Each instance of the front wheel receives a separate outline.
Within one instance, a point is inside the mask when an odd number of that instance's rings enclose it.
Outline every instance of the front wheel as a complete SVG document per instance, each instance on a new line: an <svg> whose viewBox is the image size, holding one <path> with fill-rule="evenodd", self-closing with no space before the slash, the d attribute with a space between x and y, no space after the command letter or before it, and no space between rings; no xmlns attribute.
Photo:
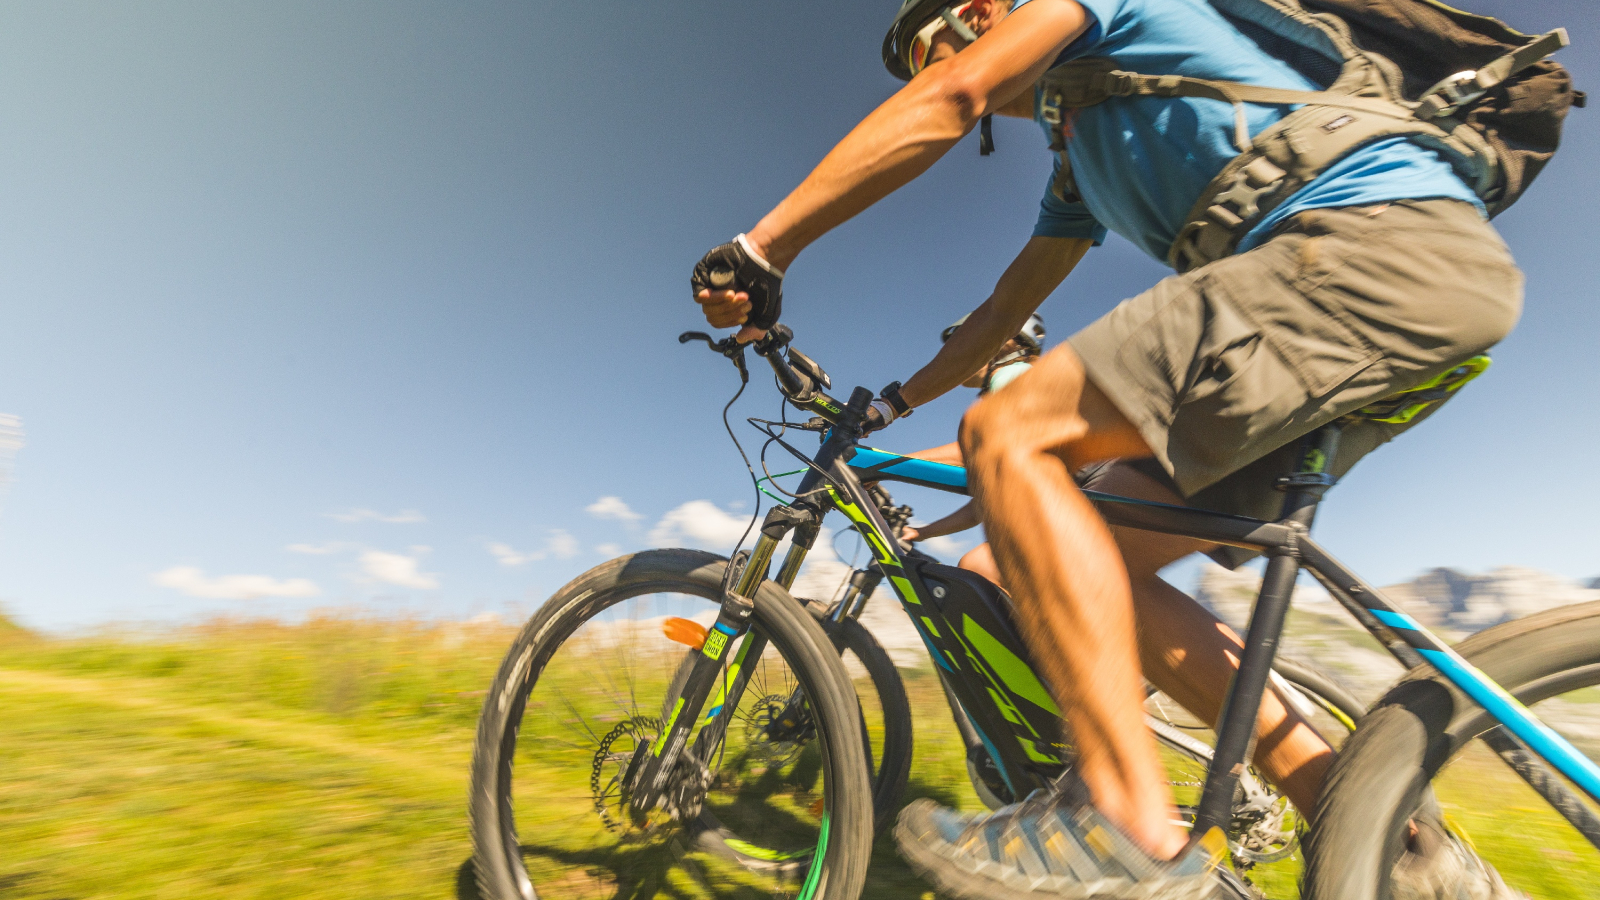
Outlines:
<svg viewBox="0 0 1600 900"><path fill-rule="evenodd" d="M671 775L662 805L642 816L629 809L630 778L662 732L664 719L676 704L685 629L664 627L673 618L709 624L719 607L726 559L685 549L638 553L603 564L564 587L526 624L513 643L485 699L474 748L470 810L480 895L487 900L526 900L677 894L855 900L862 888L872 840L873 813L856 700L839 656L814 620L788 594L769 581L757 591L749 635L723 655L723 686L736 683L738 664L750 677L736 705L708 697L698 726L719 718L728 724L721 740L697 753L693 734ZM800 717L781 715L789 703L804 711ZM742 651L766 643L757 660Z"/></svg>
<svg viewBox="0 0 1600 900"><path fill-rule="evenodd" d="M1418 668L1376 705L1338 757L1324 786L1307 849L1306 896L1318 900L1384 900L1422 895L1443 881L1470 898L1600 898L1600 853L1475 738L1495 723L1431 668ZM1546 723L1592 759L1600 755L1600 601L1559 608L1485 630L1456 646L1457 652L1528 706Z"/></svg>

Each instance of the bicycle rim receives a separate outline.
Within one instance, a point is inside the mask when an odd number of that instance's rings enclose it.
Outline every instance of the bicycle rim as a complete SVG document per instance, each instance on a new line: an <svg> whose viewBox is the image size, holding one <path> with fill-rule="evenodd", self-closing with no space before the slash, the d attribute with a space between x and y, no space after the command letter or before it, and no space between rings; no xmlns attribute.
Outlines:
<svg viewBox="0 0 1600 900"><path fill-rule="evenodd" d="M714 582L701 581L655 581L592 591L544 624L543 632L507 659L512 675L522 668L522 687L510 683L486 704L509 703L498 737L500 763L497 777L475 780L475 798L485 789L497 792L503 853L518 895L552 900L669 894L803 898L818 894L829 840L831 810L837 806L828 746L839 747L836 725L813 713L813 696L831 688L791 659L796 650L794 633L758 615L749 636L724 656L725 686L736 678L732 663L757 635L766 641L765 650L748 668L749 685L731 710L714 691L696 728L727 715L726 737L699 765L685 764L672 774L667 806L636 817L629 808L629 773L656 739L675 700L675 678L694 649L667 635L667 622L680 619L708 626L718 607ZM786 709L801 713L795 727L774 728ZM474 830L490 827L482 818L474 808Z"/></svg>

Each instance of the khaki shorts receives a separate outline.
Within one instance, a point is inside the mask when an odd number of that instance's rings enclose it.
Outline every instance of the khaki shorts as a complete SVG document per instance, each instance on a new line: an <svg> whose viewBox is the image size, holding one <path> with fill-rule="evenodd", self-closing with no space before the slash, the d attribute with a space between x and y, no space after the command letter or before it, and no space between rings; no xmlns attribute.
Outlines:
<svg viewBox="0 0 1600 900"><path fill-rule="evenodd" d="M1118 307L1069 339L1091 379L1139 430L1181 496L1197 507L1271 520L1279 517L1282 499L1274 483L1293 468L1296 439L1334 419L1419 383L1492 346L1509 332L1521 310L1522 278L1502 240L1469 203L1442 199L1308 211L1286 219L1266 242L1246 252L1167 279ZM1346 429L1331 473L1341 477L1360 458L1422 418L1405 425L1362 423Z"/></svg>

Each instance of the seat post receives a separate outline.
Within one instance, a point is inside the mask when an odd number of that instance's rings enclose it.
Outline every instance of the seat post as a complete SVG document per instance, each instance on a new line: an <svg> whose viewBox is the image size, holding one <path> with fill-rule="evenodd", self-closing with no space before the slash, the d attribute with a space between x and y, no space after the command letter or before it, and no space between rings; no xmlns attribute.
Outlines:
<svg viewBox="0 0 1600 900"><path fill-rule="evenodd" d="M1203 834L1214 826L1226 828L1231 819L1232 802L1242 770L1253 753L1256 721L1280 641L1299 568L1299 560L1291 549L1281 548L1270 552L1258 600L1253 609L1238 670L1220 715L1214 752L1195 817L1194 834ZM1333 422L1309 434L1302 443L1295 471L1277 482L1287 494L1281 519L1309 529L1321 497L1334 482L1328 471L1337 451L1341 427Z"/></svg>
<svg viewBox="0 0 1600 900"><path fill-rule="evenodd" d="M1277 487L1287 493L1279 520L1295 522L1309 530L1313 522L1320 500L1335 481L1330 471L1337 454L1342 428L1339 422L1330 422L1303 438L1295 472L1278 480Z"/></svg>

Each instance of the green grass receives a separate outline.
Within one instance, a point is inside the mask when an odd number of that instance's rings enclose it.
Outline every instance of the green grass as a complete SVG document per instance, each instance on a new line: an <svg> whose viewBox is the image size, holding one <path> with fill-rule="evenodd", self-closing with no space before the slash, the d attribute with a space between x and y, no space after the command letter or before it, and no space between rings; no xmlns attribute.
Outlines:
<svg viewBox="0 0 1600 900"><path fill-rule="evenodd" d="M472 897L465 801L473 731L483 694L514 632L511 627L323 617L295 625L234 619L164 634L106 634L76 639L47 639L0 622L0 897L11 898L339 898ZM1542 825L1549 811L1493 759L1472 758L1457 766L1445 790L1455 818L1482 848L1521 841L1495 863L1552 897L1600 897L1600 856L1577 839L1552 846ZM904 673L917 719L917 746L910 793L972 810L980 807L966 783L962 749L930 671ZM877 846L865 897L922 899L927 889L902 865L887 838ZM674 875L625 896L700 896L698 886ZM1272 879L1272 896L1293 896L1293 866Z"/></svg>

